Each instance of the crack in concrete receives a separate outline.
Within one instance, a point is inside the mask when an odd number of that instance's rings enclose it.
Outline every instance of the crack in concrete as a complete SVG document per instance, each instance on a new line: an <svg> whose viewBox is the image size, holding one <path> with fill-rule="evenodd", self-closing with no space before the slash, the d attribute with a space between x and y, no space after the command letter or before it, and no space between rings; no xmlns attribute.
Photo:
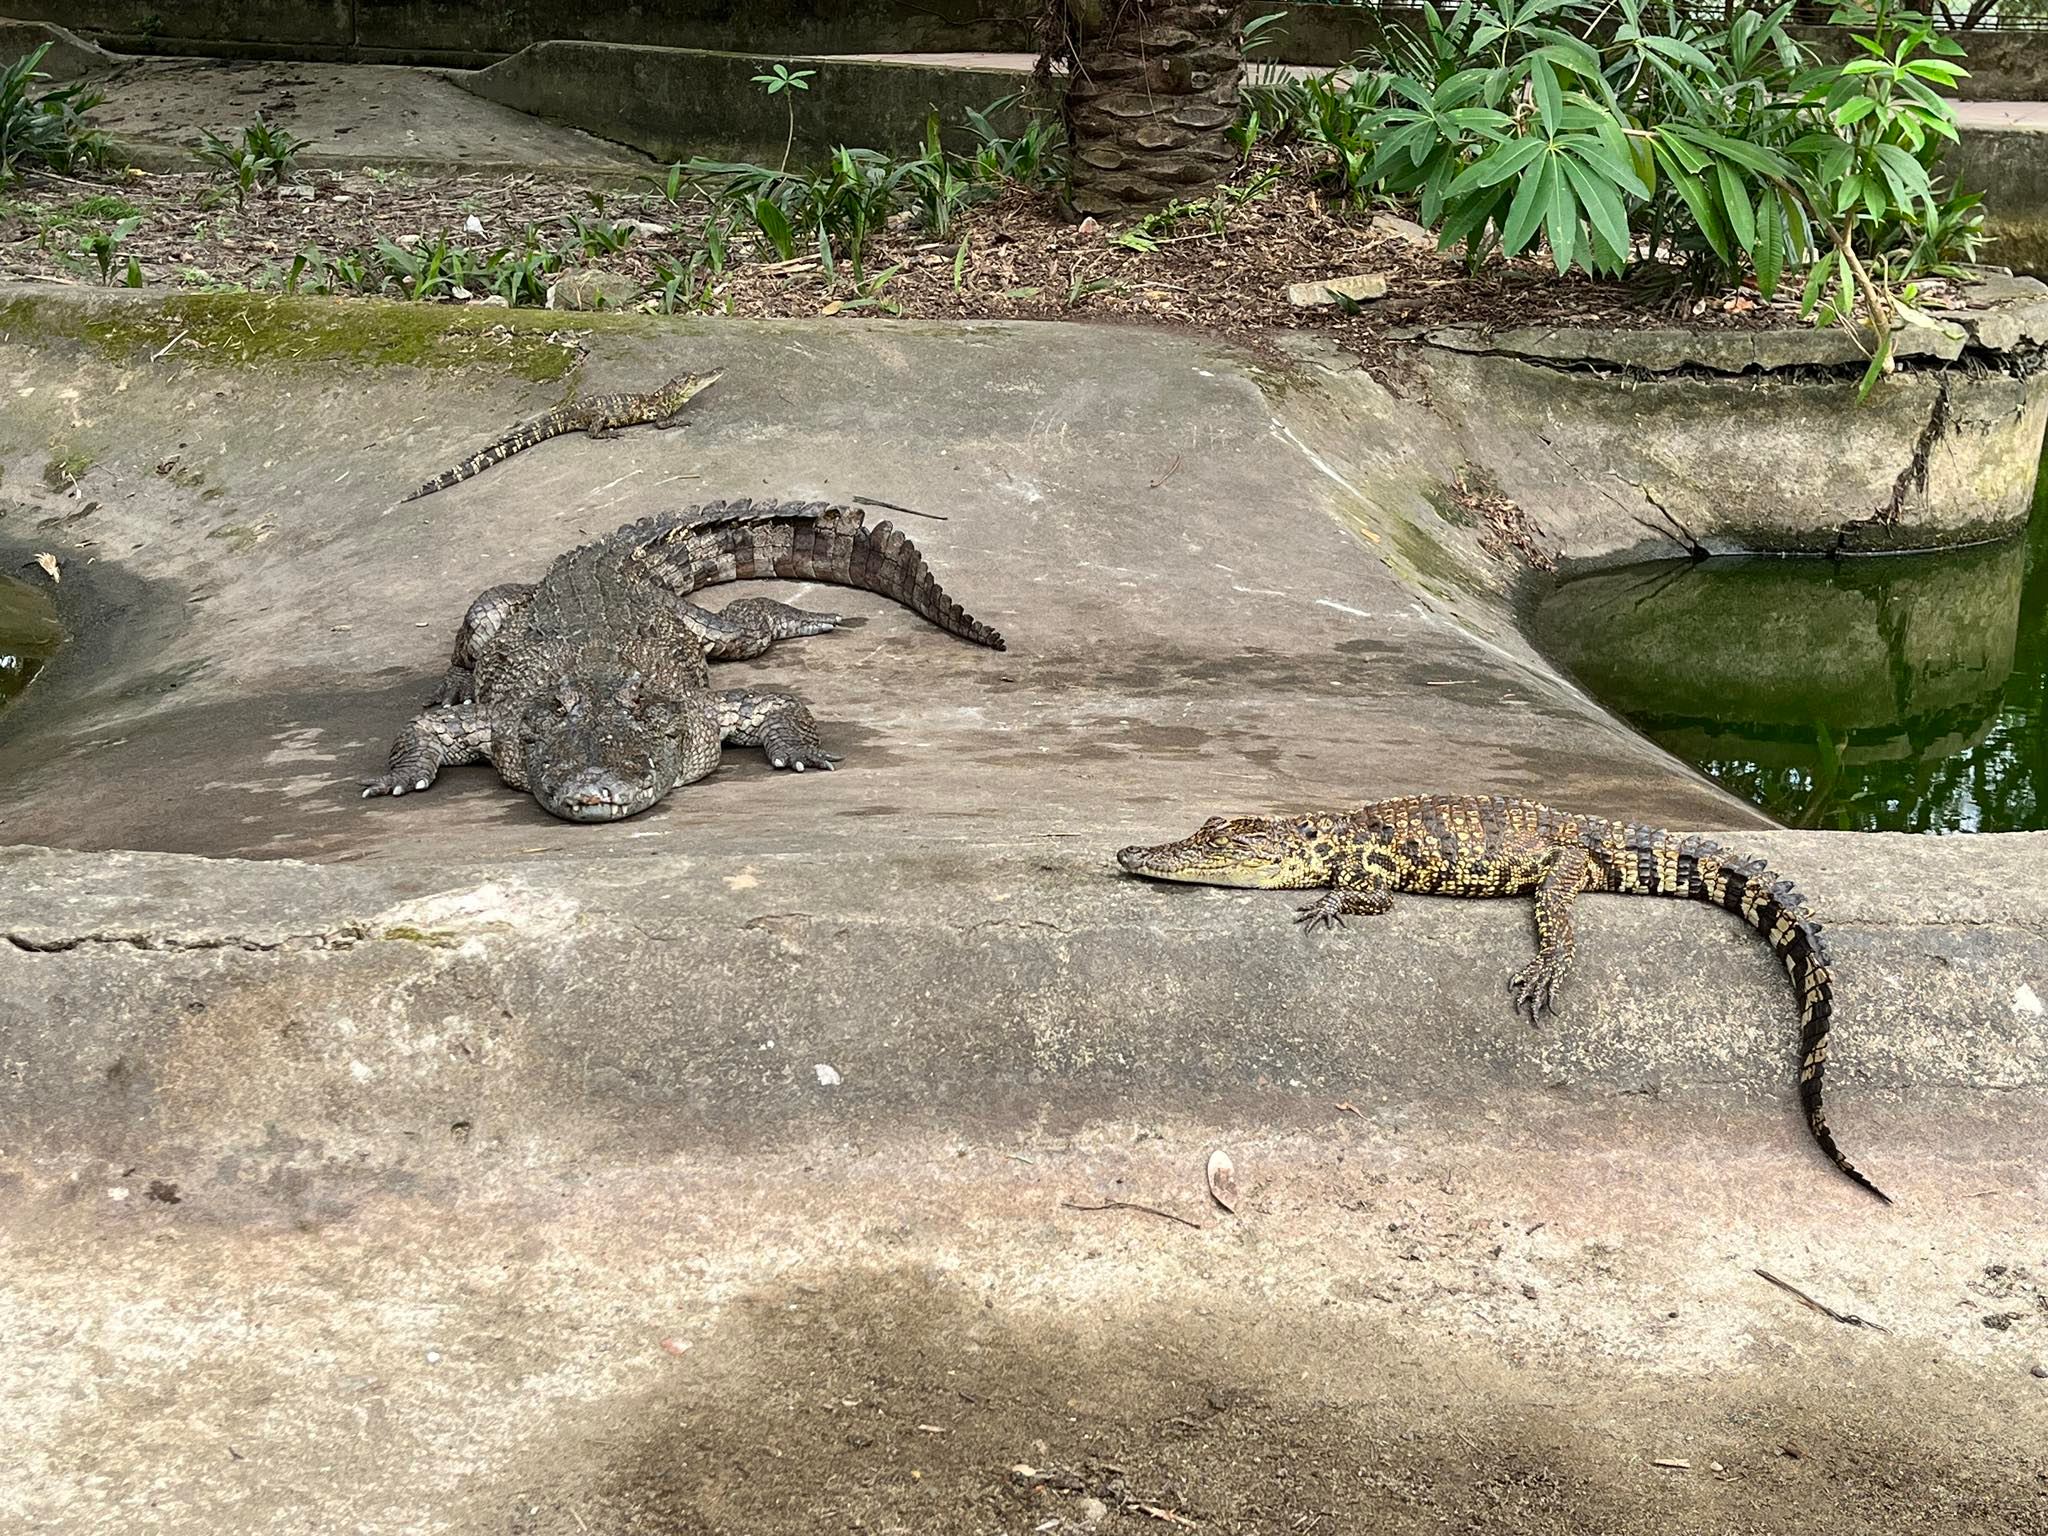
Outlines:
<svg viewBox="0 0 2048 1536"><path fill-rule="evenodd" d="M271 953L295 947L338 948L385 937L365 924L356 923L318 932L287 934L270 941L237 935L186 937L141 932L84 934L59 937L39 937L10 930L3 937L16 951L39 955L69 953L90 947L126 948L142 952L177 952L219 950Z"/></svg>
<svg viewBox="0 0 2048 1536"><path fill-rule="evenodd" d="M1895 481L1890 504L1877 515L1887 525L1894 524L1904 513L1908 495L1925 495L1929 476L1932 451L1947 424L1952 385L1948 376L1942 374L1937 381L1937 392L1926 421L1917 437L1909 461Z"/></svg>

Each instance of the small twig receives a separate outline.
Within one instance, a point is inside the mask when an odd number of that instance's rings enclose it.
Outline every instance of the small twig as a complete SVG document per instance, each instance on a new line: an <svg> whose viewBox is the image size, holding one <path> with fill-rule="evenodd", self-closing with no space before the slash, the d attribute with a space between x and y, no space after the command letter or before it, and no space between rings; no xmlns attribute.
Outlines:
<svg viewBox="0 0 2048 1536"><path fill-rule="evenodd" d="M1154 489L1161 488L1178 470L1182 462L1182 455L1176 454L1165 470L1155 479L1149 482L1149 488Z"/></svg>
<svg viewBox="0 0 2048 1536"><path fill-rule="evenodd" d="M1753 1272L1767 1282L1789 1294L1806 1306L1840 1323L1851 1326L1869 1328L1888 1335L1892 1330L1854 1314L1842 1313L1818 1301L1794 1285L1757 1267Z"/></svg>
<svg viewBox="0 0 2048 1536"><path fill-rule="evenodd" d="M863 496L854 496L853 501L856 505L873 507L917 517L941 521L949 520L948 516L920 511L877 499Z"/></svg>
<svg viewBox="0 0 2048 1536"><path fill-rule="evenodd" d="M178 344L186 338L188 331L182 330L160 349L151 355L151 362L158 361Z"/></svg>
<svg viewBox="0 0 2048 1536"><path fill-rule="evenodd" d="M1204 1224L1170 1211L1135 1202L1116 1200L1095 1204L1082 1204L1070 1200L1061 1202L1065 1208L1086 1212L1096 1212L1114 1210L1129 1210L1149 1214L1169 1220L1197 1230L1204 1230Z"/></svg>

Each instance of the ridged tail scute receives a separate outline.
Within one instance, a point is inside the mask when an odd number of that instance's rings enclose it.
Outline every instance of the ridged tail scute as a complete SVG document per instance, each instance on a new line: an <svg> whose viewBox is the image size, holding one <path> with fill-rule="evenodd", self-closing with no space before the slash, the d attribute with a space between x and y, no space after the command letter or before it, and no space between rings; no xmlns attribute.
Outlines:
<svg viewBox="0 0 2048 1536"><path fill-rule="evenodd" d="M755 503L745 500L713 503L670 517L648 520L619 531L628 562L646 562L651 575L682 594L726 582L773 578L821 582L875 592L896 601L951 635L998 650L1007 649L1003 636L971 616L943 590L914 542L888 522L867 529L862 510L823 503Z"/></svg>
<svg viewBox="0 0 2048 1536"><path fill-rule="evenodd" d="M1851 1163L1838 1148L1823 1114L1822 1093L1833 1010L1832 973L1822 930L1791 883L1774 875L1759 861L1727 853L1711 843L1689 839L1681 847L1680 858L1690 857L1698 887L1694 895L1737 914L1767 940L1791 979L1801 1010L1800 1100L1810 1132L1822 1151L1845 1175L1889 1205L1892 1199Z"/></svg>

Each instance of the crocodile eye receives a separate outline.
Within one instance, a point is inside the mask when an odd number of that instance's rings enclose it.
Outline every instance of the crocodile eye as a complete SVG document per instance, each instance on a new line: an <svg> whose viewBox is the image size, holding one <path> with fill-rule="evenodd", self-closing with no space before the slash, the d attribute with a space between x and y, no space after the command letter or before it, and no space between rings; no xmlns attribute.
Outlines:
<svg viewBox="0 0 2048 1536"><path fill-rule="evenodd" d="M1228 818L1217 816L1209 819L1204 823L1201 829L1204 833L1214 832L1228 825Z"/></svg>

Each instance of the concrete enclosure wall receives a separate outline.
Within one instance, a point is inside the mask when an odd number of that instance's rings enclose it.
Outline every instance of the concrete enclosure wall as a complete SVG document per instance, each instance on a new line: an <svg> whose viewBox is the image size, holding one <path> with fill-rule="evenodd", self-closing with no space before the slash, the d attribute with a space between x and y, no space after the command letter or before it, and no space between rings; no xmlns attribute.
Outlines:
<svg viewBox="0 0 2048 1536"><path fill-rule="evenodd" d="M907 154L919 148L932 112L955 134L967 109L979 111L1029 86L1028 77L1016 71L928 67L914 64L817 59L794 60L817 73L792 118L785 101L767 96L751 79L764 67L759 56L589 42L544 42L460 81L471 91L521 111L547 117L666 159L693 157L775 163L787 144L798 162L817 161L841 144ZM1012 109L991 119L1007 131L1017 131L1022 113Z"/></svg>
<svg viewBox="0 0 2048 1536"><path fill-rule="evenodd" d="M509 5L489 0L3 0L11 17L60 23L119 51L250 55L480 65L546 40L590 40L724 51L802 54L857 52L1036 51L1038 40L1032 5L1012 0L665 0L657 6L625 0ZM1253 0L1247 14L1285 13L1270 59L1310 65L1343 63L1378 44L1394 7ZM1965 37L1973 77L1962 86L1964 99L2048 99L2048 34L1977 32ZM1841 38L1832 29L1808 28L1801 35L1821 45Z"/></svg>

